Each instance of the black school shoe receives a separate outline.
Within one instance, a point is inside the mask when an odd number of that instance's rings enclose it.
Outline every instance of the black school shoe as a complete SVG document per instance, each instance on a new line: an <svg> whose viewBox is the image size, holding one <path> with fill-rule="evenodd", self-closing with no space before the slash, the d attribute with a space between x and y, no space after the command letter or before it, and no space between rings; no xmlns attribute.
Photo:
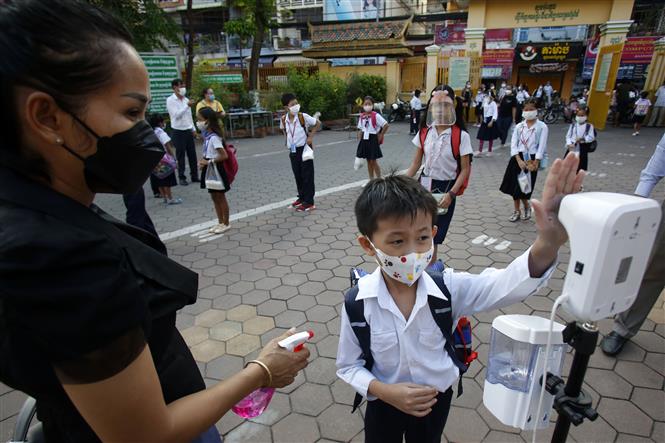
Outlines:
<svg viewBox="0 0 665 443"><path fill-rule="evenodd" d="M620 353L623 347L630 339L623 337L616 332L612 331L602 340L600 346L602 350L605 354L610 356L614 356Z"/></svg>

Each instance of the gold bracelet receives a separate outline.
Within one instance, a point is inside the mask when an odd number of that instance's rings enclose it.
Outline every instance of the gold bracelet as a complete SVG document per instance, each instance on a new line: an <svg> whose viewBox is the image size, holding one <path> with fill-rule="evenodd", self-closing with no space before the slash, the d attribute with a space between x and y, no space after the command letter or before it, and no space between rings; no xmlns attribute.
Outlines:
<svg viewBox="0 0 665 443"><path fill-rule="evenodd" d="M267 365L262 362L258 360L253 360L248 362L245 366L245 369L249 364L253 363L258 365L264 369L268 376L268 384L264 387L271 387L273 382L273 379L272 374Z"/></svg>

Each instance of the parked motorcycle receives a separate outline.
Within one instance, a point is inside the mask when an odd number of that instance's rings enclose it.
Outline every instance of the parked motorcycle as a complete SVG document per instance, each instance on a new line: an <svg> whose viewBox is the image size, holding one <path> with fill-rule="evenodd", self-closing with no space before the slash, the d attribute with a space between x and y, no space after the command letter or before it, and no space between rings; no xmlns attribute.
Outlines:
<svg viewBox="0 0 665 443"><path fill-rule="evenodd" d="M401 100L398 95L396 98L396 102L391 105L391 109L390 113L388 117L388 122L392 123L396 121L403 121L406 119L410 118L411 111L409 103Z"/></svg>

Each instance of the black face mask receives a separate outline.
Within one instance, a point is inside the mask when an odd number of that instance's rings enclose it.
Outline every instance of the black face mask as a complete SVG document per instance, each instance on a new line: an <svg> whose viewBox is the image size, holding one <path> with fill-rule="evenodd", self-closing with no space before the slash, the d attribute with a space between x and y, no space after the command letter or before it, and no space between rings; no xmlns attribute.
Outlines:
<svg viewBox="0 0 665 443"><path fill-rule="evenodd" d="M115 134L109 137L100 137L75 115L71 113L72 117L97 139L97 151L89 157L84 158L70 148L63 144L65 149L84 163L85 180L90 190L96 193L105 193L120 194L133 193L141 187L164 155L165 151L163 146L148 123L143 119L128 130Z"/></svg>

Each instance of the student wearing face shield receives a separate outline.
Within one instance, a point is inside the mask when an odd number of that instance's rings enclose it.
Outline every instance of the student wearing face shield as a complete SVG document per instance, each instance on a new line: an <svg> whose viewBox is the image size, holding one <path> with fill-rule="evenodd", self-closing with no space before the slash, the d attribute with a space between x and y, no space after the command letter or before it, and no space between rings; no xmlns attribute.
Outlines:
<svg viewBox="0 0 665 443"><path fill-rule="evenodd" d="M463 193L468 183L472 152L470 137L456 111L454 91L449 86L443 86L434 91L428 104L426 121L412 141L416 149L413 160L406 174L412 177L424 166L418 181L438 200L439 212L437 219L437 231L434 241L434 252L431 263L435 267L442 267L441 262L437 262L437 248L444 241L454 213L456 198Z"/></svg>

